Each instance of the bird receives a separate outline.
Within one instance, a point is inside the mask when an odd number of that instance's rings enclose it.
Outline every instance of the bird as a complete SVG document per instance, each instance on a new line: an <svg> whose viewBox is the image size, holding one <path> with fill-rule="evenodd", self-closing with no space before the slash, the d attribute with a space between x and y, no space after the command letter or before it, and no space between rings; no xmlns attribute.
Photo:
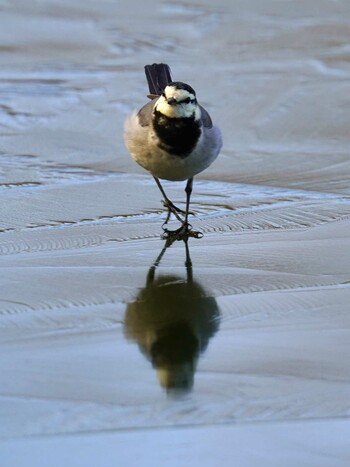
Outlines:
<svg viewBox="0 0 350 467"><path fill-rule="evenodd" d="M167 217L163 224L164 238L181 239L191 236L201 238L203 233L194 231L189 223L190 203L194 176L208 168L217 157L222 147L222 135L218 127L214 126L209 113L198 103L195 90L190 85L180 81L172 81L170 66L162 62L144 66L149 89L148 98L152 99L138 111L133 112L125 121L124 132L124 142L132 158L152 175L163 197L163 203L167 210ZM167 196L159 179L173 181L186 181L185 191L186 195L186 207L185 212L177 207ZM170 219L172 213L181 224L177 230L169 230L165 227Z"/></svg>

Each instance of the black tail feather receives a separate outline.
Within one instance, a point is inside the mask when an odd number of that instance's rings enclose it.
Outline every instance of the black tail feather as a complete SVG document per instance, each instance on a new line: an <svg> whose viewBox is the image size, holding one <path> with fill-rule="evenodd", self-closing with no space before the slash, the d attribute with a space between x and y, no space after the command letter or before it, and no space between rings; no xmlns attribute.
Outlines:
<svg viewBox="0 0 350 467"><path fill-rule="evenodd" d="M145 66L145 72L149 88L150 96L157 96L161 95L164 89L172 80L170 67L166 64L161 63L159 64L154 63L154 64Z"/></svg>

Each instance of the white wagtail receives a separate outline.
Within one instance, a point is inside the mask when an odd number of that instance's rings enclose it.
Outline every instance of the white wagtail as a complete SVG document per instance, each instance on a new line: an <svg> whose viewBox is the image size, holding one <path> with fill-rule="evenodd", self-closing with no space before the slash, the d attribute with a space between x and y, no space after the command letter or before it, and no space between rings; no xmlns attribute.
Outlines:
<svg viewBox="0 0 350 467"><path fill-rule="evenodd" d="M172 213L182 223L181 227L173 232L164 228L166 238L170 237L180 239L191 235L197 237L202 235L198 232L192 231L188 220L190 200L192 189L193 177L207 168L217 157L222 145L222 139L220 130L214 126L208 112L198 104L195 92L191 86L182 82L172 82L169 65L164 64L145 65L145 71L149 87L151 101L135 112L126 120L124 137L126 145L133 159L152 174L164 198L164 205L169 211L164 225L166 225ZM187 180L186 189L186 208L185 212L174 205L166 195L159 179L175 181ZM183 219L179 214L185 214Z"/></svg>

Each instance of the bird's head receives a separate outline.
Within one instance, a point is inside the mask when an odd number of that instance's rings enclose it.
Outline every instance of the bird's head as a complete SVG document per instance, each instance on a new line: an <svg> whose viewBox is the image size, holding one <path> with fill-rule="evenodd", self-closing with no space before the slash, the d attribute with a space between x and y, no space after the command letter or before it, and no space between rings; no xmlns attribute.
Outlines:
<svg viewBox="0 0 350 467"><path fill-rule="evenodd" d="M199 120L201 116L200 109L198 105L195 92L191 86L181 82L172 82L167 85L158 100L154 109L169 118L194 118L195 120Z"/></svg>

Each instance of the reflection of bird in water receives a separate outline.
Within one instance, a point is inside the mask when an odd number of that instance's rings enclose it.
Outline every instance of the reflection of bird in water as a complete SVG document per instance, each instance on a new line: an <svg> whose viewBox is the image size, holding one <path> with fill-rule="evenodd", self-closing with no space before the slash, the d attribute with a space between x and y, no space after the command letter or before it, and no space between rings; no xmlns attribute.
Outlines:
<svg viewBox="0 0 350 467"><path fill-rule="evenodd" d="M157 371L159 382L166 390L188 390L192 388L194 375L199 354L206 349L210 339L218 329L219 321L219 309L215 299L207 296L203 287L193 279L192 266L190 258L187 240L184 240L186 251L186 279L173 274L165 275L155 278L155 272L166 250L173 242L167 242L156 260L149 270L145 287L141 290L133 302L128 304L125 319L125 333L128 338L137 342L143 354L151 360L153 366Z"/></svg>

